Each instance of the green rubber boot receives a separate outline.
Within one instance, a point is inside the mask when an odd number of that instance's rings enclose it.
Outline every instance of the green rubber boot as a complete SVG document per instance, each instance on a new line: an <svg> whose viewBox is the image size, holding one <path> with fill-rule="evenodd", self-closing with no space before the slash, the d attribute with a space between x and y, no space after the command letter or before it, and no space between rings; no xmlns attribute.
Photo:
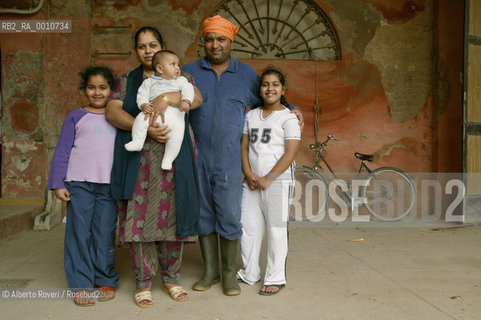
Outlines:
<svg viewBox="0 0 481 320"><path fill-rule="evenodd" d="M218 249L218 233L213 233L207 236L199 236L199 240L200 246L205 268L201 279L196 282L193 286L193 290L200 291L204 291L210 289L212 285L217 283L220 281Z"/></svg>
<svg viewBox="0 0 481 320"><path fill-rule="evenodd" d="M235 267L235 263L237 254L237 249L239 240L229 240L219 236L220 240L220 246L222 266L222 279L223 291L225 295L230 296L239 295L241 291L238 281L236 277Z"/></svg>

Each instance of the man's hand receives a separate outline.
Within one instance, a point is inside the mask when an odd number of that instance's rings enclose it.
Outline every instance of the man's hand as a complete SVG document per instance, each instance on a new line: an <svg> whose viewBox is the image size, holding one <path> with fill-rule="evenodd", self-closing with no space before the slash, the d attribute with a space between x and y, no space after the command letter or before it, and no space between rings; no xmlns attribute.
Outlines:
<svg viewBox="0 0 481 320"><path fill-rule="evenodd" d="M294 113L296 115L299 120L300 130L301 128L301 133L302 133L304 126L304 122L303 115L300 109L296 107L296 108L291 109L291 113Z"/></svg>
<svg viewBox="0 0 481 320"><path fill-rule="evenodd" d="M61 189L54 189L53 191L55 196L59 199L65 201L70 201L70 194L68 190L64 188L59 188Z"/></svg>

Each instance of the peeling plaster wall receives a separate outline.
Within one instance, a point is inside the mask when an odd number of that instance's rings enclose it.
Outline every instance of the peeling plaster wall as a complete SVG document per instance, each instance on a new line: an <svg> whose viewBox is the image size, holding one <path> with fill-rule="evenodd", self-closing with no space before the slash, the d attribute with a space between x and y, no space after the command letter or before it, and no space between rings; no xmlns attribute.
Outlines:
<svg viewBox="0 0 481 320"><path fill-rule="evenodd" d="M364 58L378 67L380 71L382 82L393 119L398 122L414 119L424 106L431 90L433 70L432 59L432 46L431 11L427 8L423 11L418 13L410 20L401 24L389 24L385 21L376 29L375 36L366 48Z"/></svg>
<svg viewBox="0 0 481 320"><path fill-rule="evenodd" d="M314 0L331 18L340 40L342 61L247 60L258 72L269 63L275 63L288 73L288 100L302 108L306 121L301 149L297 158L298 165L311 163L314 159L308 145L316 140L314 128L314 105L317 101L320 108L318 137L322 139L329 133L342 137L342 141L330 147L327 157L339 171L354 171L358 162L351 154L355 151L375 154L377 165L394 165L409 171L460 171L461 156L451 152L450 146L462 144L459 132L448 134L452 126L461 125L462 118L459 75L462 67L462 60L463 8L448 0ZM2 197L39 197L44 194L49 165L64 118L69 112L85 103L79 84L78 72L91 63L110 65L118 75L137 66L133 44L133 32L142 25L151 25L160 28L168 48L176 52L184 63L197 59L197 44L202 20L211 14L222 1L214 0L124 0L120 1L94 0L88 2L69 0L48 0L40 12L33 16L23 17L3 15L1 19L68 19L74 21L72 34L0 34L0 47L2 55L3 129ZM124 52L126 55L104 55L97 52ZM125 26L129 28L106 28L100 26Z"/></svg>
<svg viewBox="0 0 481 320"><path fill-rule="evenodd" d="M28 195L28 197L38 197L42 196L43 174L45 165L44 158L44 147L42 141L43 132L40 120L45 99L44 90L43 73L44 63L42 54L34 45L30 51L25 48L18 50L9 50L2 44L2 104L3 108L2 121L2 197L9 198L21 195Z"/></svg>
<svg viewBox="0 0 481 320"><path fill-rule="evenodd" d="M52 33L28 34L24 33L0 34L2 85L2 198L39 198L44 197L50 162L64 118L70 111L84 103L83 99L77 88L79 84L78 72L90 63L90 49L88 29L89 11L84 2L73 1L47 0L39 13L32 15L2 15L1 20L72 20L72 34Z"/></svg>
<svg viewBox="0 0 481 320"><path fill-rule="evenodd" d="M354 1L347 2L339 1L328 1L333 8L332 15L337 24L344 50L350 54L357 55L365 61L373 64L378 69L392 116L398 122L414 119L419 112L424 107L432 85L432 4L428 1L416 5L411 1L403 1L393 2L368 0L360 2ZM405 12L401 9L405 7L410 8Z"/></svg>

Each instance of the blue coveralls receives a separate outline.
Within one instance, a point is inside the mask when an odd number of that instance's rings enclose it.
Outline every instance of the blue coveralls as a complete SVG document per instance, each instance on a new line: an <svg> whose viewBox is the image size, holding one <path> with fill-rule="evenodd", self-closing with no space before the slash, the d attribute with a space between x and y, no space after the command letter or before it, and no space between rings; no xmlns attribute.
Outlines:
<svg viewBox="0 0 481 320"><path fill-rule="evenodd" d="M248 65L231 58L229 67L219 77L205 57L194 62L184 65L183 70L194 76L195 85L199 88L203 97L203 104L190 112L190 121L196 140L198 157L197 161L200 186L200 209L199 236L205 236L215 232L224 238L232 240L240 239L243 230L240 223L241 211L242 170L241 165L241 140L246 112L246 106L254 106L261 102L259 95L259 79L254 69Z"/></svg>

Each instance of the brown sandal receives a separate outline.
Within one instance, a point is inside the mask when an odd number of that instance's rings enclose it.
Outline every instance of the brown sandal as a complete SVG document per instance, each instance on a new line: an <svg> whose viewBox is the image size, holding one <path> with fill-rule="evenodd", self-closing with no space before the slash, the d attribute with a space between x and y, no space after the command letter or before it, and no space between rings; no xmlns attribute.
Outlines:
<svg viewBox="0 0 481 320"><path fill-rule="evenodd" d="M99 302L105 302L111 300L115 298L115 288L110 286L100 286L99 285L98 290L102 291L100 292L100 296L98 299Z"/></svg>
<svg viewBox="0 0 481 320"><path fill-rule="evenodd" d="M88 290L79 290L74 293L74 303L78 306L82 307L86 307L95 305L95 302L92 297L92 292Z"/></svg>

